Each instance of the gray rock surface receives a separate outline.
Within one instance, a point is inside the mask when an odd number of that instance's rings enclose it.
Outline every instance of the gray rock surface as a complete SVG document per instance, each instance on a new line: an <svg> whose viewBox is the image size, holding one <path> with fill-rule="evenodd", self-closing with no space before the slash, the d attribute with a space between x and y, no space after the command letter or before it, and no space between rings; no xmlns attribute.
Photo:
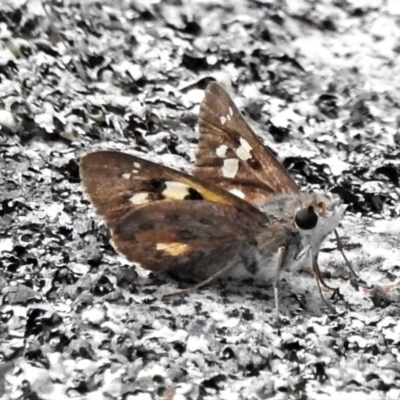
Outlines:
<svg viewBox="0 0 400 400"><path fill-rule="evenodd" d="M221 282L185 298L164 302L160 297L180 286L176 281L151 274L129 264L112 250L107 232L80 190L77 158L94 149L118 149L190 172L196 147L196 118L206 84L212 77L227 87L257 133L279 156L303 189L337 192L350 206L340 229L348 257L363 280L372 285L395 283L400 279L399 212L400 137L398 132L400 8L396 0L308 1L237 0L231 2L206 0L32 1L2 0L0 11L0 289L0 398L5 399L230 399L396 399L400 398L399 339L399 294L395 285L390 292L355 290L332 237L325 241L320 259L322 268L331 273L330 286L339 287L341 296L333 300L338 313L328 313L318 295L314 278L305 274L285 274L281 287L283 325L275 326L272 286L253 282Z"/></svg>

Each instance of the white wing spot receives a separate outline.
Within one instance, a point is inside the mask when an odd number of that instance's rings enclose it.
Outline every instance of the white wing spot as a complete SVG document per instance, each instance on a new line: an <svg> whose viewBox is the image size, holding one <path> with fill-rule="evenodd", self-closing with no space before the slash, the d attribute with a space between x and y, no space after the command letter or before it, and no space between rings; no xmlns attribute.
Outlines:
<svg viewBox="0 0 400 400"><path fill-rule="evenodd" d="M241 137L240 140L240 142L241 146L249 152L253 149L252 148L250 144L245 139Z"/></svg>
<svg viewBox="0 0 400 400"><path fill-rule="evenodd" d="M251 154L245 149L241 146L237 149L236 153L238 157L244 161L246 161L252 158Z"/></svg>
<svg viewBox="0 0 400 400"><path fill-rule="evenodd" d="M220 145L220 146L216 148L216 155L221 158L223 158L227 155L226 154L228 147L225 145Z"/></svg>
<svg viewBox="0 0 400 400"><path fill-rule="evenodd" d="M184 199L189 193L188 189L190 188L185 184L180 182L174 181L167 181L166 183L165 181L166 188L162 193L165 197L169 199L180 200Z"/></svg>
<svg viewBox="0 0 400 400"><path fill-rule="evenodd" d="M122 173L122 178L128 180L130 179L131 175L130 173L124 173L123 175Z"/></svg>
<svg viewBox="0 0 400 400"><path fill-rule="evenodd" d="M137 205L147 204L149 202L148 197L148 193L146 192L139 192L131 197L129 200L132 204Z"/></svg>
<svg viewBox="0 0 400 400"><path fill-rule="evenodd" d="M233 110L230 106L229 108L229 112L230 116L233 116Z"/></svg>
<svg viewBox="0 0 400 400"><path fill-rule="evenodd" d="M141 164L138 162L133 162L133 165L134 169L132 171L133 174L138 174L141 167Z"/></svg>
<svg viewBox="0 0 400 400"><path fill-rule="evenodd" d="M226 117L222 116L221 115L220 120L220 121L223 126L226 122Z"/></svg>
<svg viewBox="0 0 400 400"><path fill-rule="evenodd" d="M230 114L226 114L228 115L226 117L228 121L231 121L231 117L232 118Z"/></svg>
<svg viewBox="0 0 400 400"><path fill-rule="evenodd" d="M234 178L239 168L239 160L237 159L225 159L223 163L222 171L222 175L227 178Z"/></svg>
<svg viewBox="0 0 400 400"><path fill-rule="evenodd" d="M251 152L252 148L248 142L245 139L241 138L240 137L240 142L241 146L237 149L236 153L239 158L245 161L246 161L252 158Z"/></svg>
<svg viewBox="0 0 400 400"><path fill-rule="evenodd" d="M242 199L246 198L245 197L245 194L240 190L235 188L230 190L229 191L229 192L237 197L241 198Z"/></svg>

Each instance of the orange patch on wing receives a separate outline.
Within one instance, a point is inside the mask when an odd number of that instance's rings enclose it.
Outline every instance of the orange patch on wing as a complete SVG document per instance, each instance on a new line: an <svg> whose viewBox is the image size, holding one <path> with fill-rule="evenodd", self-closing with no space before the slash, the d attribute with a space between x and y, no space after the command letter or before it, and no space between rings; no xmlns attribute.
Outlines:
<svg viewBox="0 0 400 400"><path fill-rule="evenodd" d="M166 253L171 256L179 256L187 253L191 251L191 246L187 244L178 242L172 242L168 243L159 243L155 246L158 251L162 251Z"/></svg>

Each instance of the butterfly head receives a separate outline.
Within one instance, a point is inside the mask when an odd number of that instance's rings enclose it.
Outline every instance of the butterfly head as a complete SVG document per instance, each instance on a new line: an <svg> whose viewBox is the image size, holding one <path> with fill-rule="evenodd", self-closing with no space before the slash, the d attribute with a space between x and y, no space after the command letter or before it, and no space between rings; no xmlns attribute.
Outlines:
<svg viewBox="0 0 400 400"><path fill-rule="evenodd" d="M347 206L342 203L341 199L318 194L305 195L303 199L300 198L300 203L295 210L294 221L295 228L300 235L303 247L310 246L314 254L318 253L321 244L328 234L335 230L342 219Z"/></svg>
<svg viewBox="0 0 400 400"><path fill-rule="evenodd" d="M341 200L337 198L332 198L328 196L315 193L294 193L276 197L270 202L261 208L273 222L269 229L266 230L265 234L261 237L265 253L268 255L271 249L286 245L286 254L283 269L296 270L305 266L310 260L309 256L310 252L316 256L324 239L332 232L336 229L342 219L347 206L342 204Z"/></svg>
<svg viewBox="0 0 400 400"><path fill-rule="evenodd" d="M307 247L311 248L314 254L318 253L320 246L323 241L331 232L335 230L342 218L347 206L342 204L341 199L315 193L293 193L275 197L273 200L260 208L268 216L272 223L263 236L263 242L268 244L272 247L278 247L287 242L289 233L292 238L290 241L293 259Z"/></svg>

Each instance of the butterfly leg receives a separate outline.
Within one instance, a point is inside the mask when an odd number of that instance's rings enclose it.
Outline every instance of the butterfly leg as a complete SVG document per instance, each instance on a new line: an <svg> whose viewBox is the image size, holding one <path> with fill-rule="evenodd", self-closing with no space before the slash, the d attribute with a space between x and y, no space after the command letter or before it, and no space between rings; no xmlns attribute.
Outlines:
<svg viewBox="0 0 400 400"><path fill-rule="evenodd" d="M168 298L172 297L185 295L190 294L204 287L213 282L223 275L238 264L237 262L232 262L227 264L224 268L222 268L218 271L205 280L189 288L181 290L168 294L164 295L163 298Z"/></svg>
<svg viewBox="0 0 400 400"><path fill-rule="evenodd" d="M335 308L324 296L321 289L321 282L323 282L321 278L321 274L317 261L317 255L314 255L310 249L310 256L313 270L316 278L318 290L321 298L322 300L331 312L336 313L336 309Z"/></svg>
<svg viewBox="0 0 400 400"><path fill-rule="evenodd" d="M347 266L349 269L353 277L351 278L350 282L353 287L357 290L358 290L359 286L360 286L365 289L370 289L371 287L367 285L365 281L361 280L357 273L353 269L351 264L347 258L344 252L342 243L339 235L336 229L335 228L334 232L337 244L337 249L339 250L343 257Z"/></svg>
<svg viewBox="0 0 400 400"><path fill-rule="evenodd" d="M334 292L338 290L338 288L334 288L330 286L325 282L323 274L320 269L319 266L317 259L318 261L318 255L319 253L311 255L313 256L313 261L311 265L312 271L318 282L324 286L327 289Z"/></svg>
<svg viewBox="0 0 400 400"><path fill-rule="evenodd" d="M335 229L334 232L337 244L337 248L342 255L344 259L347 266L351 272L354 278L359 279L358 275L356 273L352 267L351 263L350 263L345 254L343 250L343 246L339 235L337 231L337 229Z"/></svg>
<svg viewBox="0 0 400 400"><path fill-rule="evenodd" d="M279 281L280 271L284 262L284 260L286 252L286 247L282 246L280 246L277 253L276 267L274 283L274 291L275 307L276 319L278 323L280 319L279 314L279 287L280 279Z"/></svg>

